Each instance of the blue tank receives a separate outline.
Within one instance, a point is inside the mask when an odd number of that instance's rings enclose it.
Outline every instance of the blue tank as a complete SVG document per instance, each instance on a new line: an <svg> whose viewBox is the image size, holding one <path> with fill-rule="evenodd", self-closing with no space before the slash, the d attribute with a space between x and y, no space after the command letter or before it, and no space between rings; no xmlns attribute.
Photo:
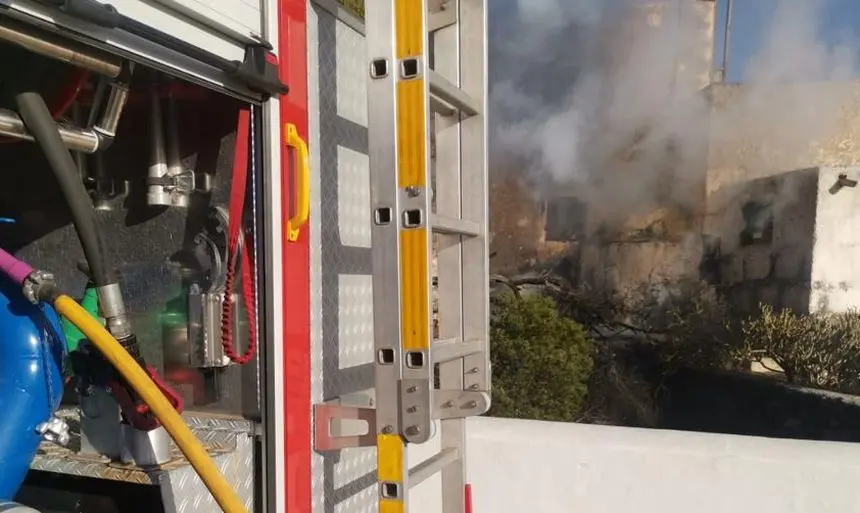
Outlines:
<svg viewBox="0 0 860 513"><path fill-rule="evenodd" d="M63 393L63 380L62 369L66 351L65 339L58 316L52 307L46 304L33 305L24 298L19 287L4 277L0 277L0 501L14 499L25 478L42 438L36 429L40 424L50 419L59 407Z"/></svg>

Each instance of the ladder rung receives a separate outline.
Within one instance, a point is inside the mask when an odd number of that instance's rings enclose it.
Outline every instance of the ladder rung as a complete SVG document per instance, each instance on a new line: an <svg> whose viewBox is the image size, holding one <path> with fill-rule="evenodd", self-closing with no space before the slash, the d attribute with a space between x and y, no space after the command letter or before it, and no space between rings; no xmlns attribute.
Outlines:
<svg viewBox="0 0 860 513"><path fill-rule="evenodd" d="M467 116L475 115L479 113L480 109L475 101L467 94L435 71L430 70L430 94L443 102L460 111Z"/></svg>
<svg viewBox="0 0 860 513"><path fill-rule="evenodd" d="M442 339L434 342L431 346L432 350L432 361L435 363L444 363L475 354L481 353L483 347L481 341L477 340L462 342L458 339Z"/></svg>
<svg viewBox="0 0 860 513"><path fill-rule="evenodd" d="M428 21L429 31L432 33L452 25L456 23L457 19L457 15L454 9L444 9L441 11L430 13Z"/></svg>
<svg viewBox="0 0 860 513"><path fill-rule="evenodd" d="M480 225L471 221L432 214L430 221L433 232L448 235L459 235L469 237L476 237L481 234Z"/></svg>
<svg viewBox="0 0 860 513"><path fill-rule="evenodd" d="M417 485L441 471L447 466L456 462L459 460L459 451L455 448L448 448L443 450L419 464L409 470L409 487L411 488Z"/></svg>

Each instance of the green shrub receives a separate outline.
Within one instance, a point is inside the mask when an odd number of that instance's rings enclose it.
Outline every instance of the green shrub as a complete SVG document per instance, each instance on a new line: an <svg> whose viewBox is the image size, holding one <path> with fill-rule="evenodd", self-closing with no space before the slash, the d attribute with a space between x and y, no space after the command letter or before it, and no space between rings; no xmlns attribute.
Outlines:
<svg viewBox="0 0 860 513"><path fill-rule="evenodd" d="M853 393L860 389L860 314L854 311L838 313L825 313L798 315L787 309L776 311L769 305L761 305L759 315L745 320L741 326L742 344L738 354L739 359L762 362L769 357L780 369L771 369L784 373L787 382L797 384Z"/></svg>
<svg viewBox="0 0 860 513"><path fill-rule="evenodd" d="M508 292L492 297L491 350L493 385L493 405L489 414L493 416L556 421L573 421L584 405L588 380L593 369L592 344L579 324L559 315L556 304L552 299L538 295L517 296Z"/></svg>

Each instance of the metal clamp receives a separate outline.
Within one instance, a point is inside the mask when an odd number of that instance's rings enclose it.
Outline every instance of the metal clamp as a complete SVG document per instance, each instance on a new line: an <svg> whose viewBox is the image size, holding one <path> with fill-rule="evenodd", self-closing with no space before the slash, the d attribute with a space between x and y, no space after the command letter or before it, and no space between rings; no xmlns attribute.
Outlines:
<svg viewBox="0 0 860 513"><path fill-rule="evenodd" d="M238 303L238 296L234 294L229 297L222 293L202 292L196 284L191 287L189 294L189 314L188 335L190 346L190 366L197 368L214 368L225 367L230 364L229 358L225 355L222 343L223 336L222 327L222 314L226 300ZM239 329L238 322L239 316L233 316L233 321L230 326L234 333L238 333Z"/></svg>
<svg viewBox="0 0 860 513"><path fill-rule="evenodd" d="M44 439L52 443L62 446L67 446L70 441L69 425L63 420L57 417L52 417L49 420L40 424L36 428L36 432L44 437Z"/></svg>

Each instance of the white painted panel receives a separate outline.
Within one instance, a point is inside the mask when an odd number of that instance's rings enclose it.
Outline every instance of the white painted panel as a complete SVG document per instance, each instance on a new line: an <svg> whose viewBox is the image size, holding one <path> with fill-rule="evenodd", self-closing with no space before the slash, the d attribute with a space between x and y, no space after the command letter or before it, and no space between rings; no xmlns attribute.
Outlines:
<svg viewBox="0 0 860 513"><path fill-rule="evenodd" d="M108 3L117 9L120 14L220 57L230 60L242 60L244 56L244 45L251 40L247 34L241 39L234 33L196 22L188 15L159 3L136 0L112 0L108 1L100 0L104 3ZM259 21L257 31L259 32Z"/></svg>
<svg viewBox="0 0 860 513"><path fill-rule="evenodd" d="M810 303L810 310L844 311L860 307L860 232L857 228L857 224L860 219L860 196L855 188L845 187L833 193L831 189L843 173L850 180L860 180L860 167L823 167L819 169L818 179L814 243L812 259L812 269Z"/></svg>
<svg viewBox="0 0 860 513"><path fill-rule="evenodd" d="M473 486L474 512L511 513L784 513L842 513L856 510L860 499L860 445L854 444L773 439L724 435L486 418L467 419L467 454L468 478ZM441 505L427 496L423 501L411 504L410 513L438 513Z"/></svg>
<svg viewBox="0 0 860 513"><path fill-rule="evenodd" d="M262 17L261 0L157 0L157 2L177 10L200 22L220 30L246 37L257 37L261 35Z"/></svg>

